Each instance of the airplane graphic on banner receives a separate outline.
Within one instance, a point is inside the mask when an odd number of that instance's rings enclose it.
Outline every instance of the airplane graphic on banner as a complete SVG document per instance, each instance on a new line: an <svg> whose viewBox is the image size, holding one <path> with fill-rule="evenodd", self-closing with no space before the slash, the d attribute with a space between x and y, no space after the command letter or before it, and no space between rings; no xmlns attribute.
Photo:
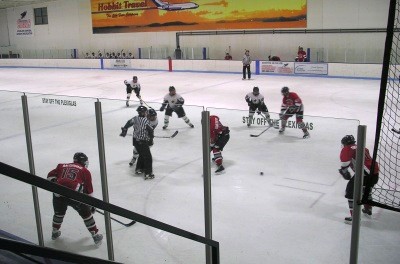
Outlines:
<svg viewBox="0 0 400 264"><path fill-rule="evenodd" d="M176 11L190 9L195 9L199 7L199 5L195 3L191 2L176 4L171 3L162 1L160 0L152 0L152 2L156 5L158 9L170 11Z"/></svg>

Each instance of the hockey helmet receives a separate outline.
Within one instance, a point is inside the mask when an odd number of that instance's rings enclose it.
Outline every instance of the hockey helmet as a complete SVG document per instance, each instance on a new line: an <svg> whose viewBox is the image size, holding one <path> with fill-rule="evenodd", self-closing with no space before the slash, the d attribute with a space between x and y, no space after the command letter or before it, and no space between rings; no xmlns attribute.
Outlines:
<svg viewBox="0 0 400 264"><path fill-rule="evenodd" d="M253 86L253 93L254 95L258 95L259 93L259 89L256 85L254 88Z"/></svg>
<svg viewBox="0 0 400 264"><path fill-rule="evenodd" d="M144 106L140 105L137 109L136 111L140 114L145 114L147 112L147 108Z"/></svg>
<svg viewBox="0 0 400 264"><path fill-rule="evenodd" d="M157 115L156 111L152 108L151 108L148 110L149 116L157 116Z"/></svg>
<svg viewBox="0 0 400 264"><path fill-rule="evenodd" d="M133 81L137 81L138 79L138 77L137 76L133 76L132 80L133 78Z"/></svg>
<svg viewBox="0 0 400 264"><path fill-rule="evenodd" d="M88 167L89 163L88 158L85 154L81 152L76 152L78 153L75 153L73 157L73 161L74 163L78 163L86 167Z"/></svg>
<svg viewBox="0 0 400 264"><path fill-rule="evenodd" d="M341 144L345 146L347 145L351 145L356 143L355 139L353 135L347 135L343 137L341 141Z"/></svg>
<svg viewBox="0 0 400 264"><path fill-rule="evenodd" d="M285 95L289 93L289 88L285 86L285 87L282 88L281 91L282 94Z"/></svg>
<svg viewBox="0 0 400 264"><path fill-rule="evenodd" d="M176 90L174 86L169 86L169 91L175 91Z"/></svg>

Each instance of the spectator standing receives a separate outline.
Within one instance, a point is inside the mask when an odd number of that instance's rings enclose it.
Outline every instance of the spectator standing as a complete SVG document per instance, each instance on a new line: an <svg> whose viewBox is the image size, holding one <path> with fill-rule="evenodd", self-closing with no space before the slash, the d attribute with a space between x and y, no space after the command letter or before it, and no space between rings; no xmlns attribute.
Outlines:
<svg viewBox="0 0 400 264"><path fill-rule="evenodd" d="M307 55L305 51L304 52L303 47L299 46L298 49L297 57L296 57L295 61L298 62L306 62L307 60Z"/></svg>
<svg viewBox="0 0 400 264"><path fill-rule="evenodd" d="M249 50L246 50L242 60L243 66L243 76L242 80L245 80L246 78L246 72L247 70L247 74L249 81L251 78L251 72L250 65L252 61L250 56L249 54Z"/></svg>
<svg viewBox="0 0 400 264"><path fill-rule="evenodd" d="M175 54L175 59L182 59L182 51L179 45L178 45L176 49L175 48L174 56Z"/></svg>

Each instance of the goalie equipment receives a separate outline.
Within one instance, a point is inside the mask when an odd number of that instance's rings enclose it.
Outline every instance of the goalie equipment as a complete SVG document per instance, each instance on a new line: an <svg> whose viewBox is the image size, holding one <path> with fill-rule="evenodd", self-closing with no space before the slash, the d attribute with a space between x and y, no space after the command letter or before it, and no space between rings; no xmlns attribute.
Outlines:
<svg viewBox="0 0 400 264"><path fill-rule="evenodd" d="M73 159L74 163L78 163L86 167L88 167L88 158L85 154L81 152L78 152L74 154Z"/></svg>
<svg viewBox="0 0 400 264"><path fill-rule="evenodd" d="M342 175L345 180L349 180L351 179L351 175L347 169L340 169L338 170L341 175Z"/></svg>
<svg viewBox="0 0 400 264"><path fill-rule="evenodd" d="M341 144L345 146L347 145L351 145L356 143L355 139L353 135L347 135L343 137L341 141Z"/></svg>
<svg viewBox="0 0 400 264"><path fill-rule="evenodd" d="M122 132L120 134L121 137L125 137L127 134L127 129L123 127L121 127Z"/></svg>

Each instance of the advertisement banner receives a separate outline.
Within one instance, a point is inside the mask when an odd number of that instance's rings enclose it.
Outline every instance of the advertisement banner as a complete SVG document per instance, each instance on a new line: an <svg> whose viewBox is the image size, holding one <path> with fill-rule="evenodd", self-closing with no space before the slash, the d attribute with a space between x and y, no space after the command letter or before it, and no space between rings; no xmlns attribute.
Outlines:
<svg viewBox="0 0 400 264"><path fill-rule="evenodd" d="M125 68L131 68L131 60L129 59L111 59L110 62L112 68L120 68L118 69Z"/></svg>
<svg viewBox="0 0 400 264"><path fill-rule="evenodd" d="M221 1L209 0L170 0L166 1L158 0L91 0L91 7L93 34L112 33L143 32L176 31L213 30L250 29L283 28L307 28L307 0L278 1L274 0L225 0Z"/></svg>
<svg viewBox="0 0 400 264"><path fill-rule="evenodd" d="M260 66L261 73L267 73L286 74L294 74L294 62L271 61L262 61L260 62L261 68Z"/></svg>
<svg viewBox="0 0 400 264"><path fill-rule="evenodd" d="M14 13L15 17L16 25L16 36L26 37L27 36L33 36L33 28L34 24L33 9L29 8L31 9L16 9Z"/></svg>
<svg viewBox="0 0 400 264"><path fill-rule="evenodd" d="M323 75L328 75L328 64L326 63L297 63L296 61L295 66L295 74L304 74Z"/></svg>

